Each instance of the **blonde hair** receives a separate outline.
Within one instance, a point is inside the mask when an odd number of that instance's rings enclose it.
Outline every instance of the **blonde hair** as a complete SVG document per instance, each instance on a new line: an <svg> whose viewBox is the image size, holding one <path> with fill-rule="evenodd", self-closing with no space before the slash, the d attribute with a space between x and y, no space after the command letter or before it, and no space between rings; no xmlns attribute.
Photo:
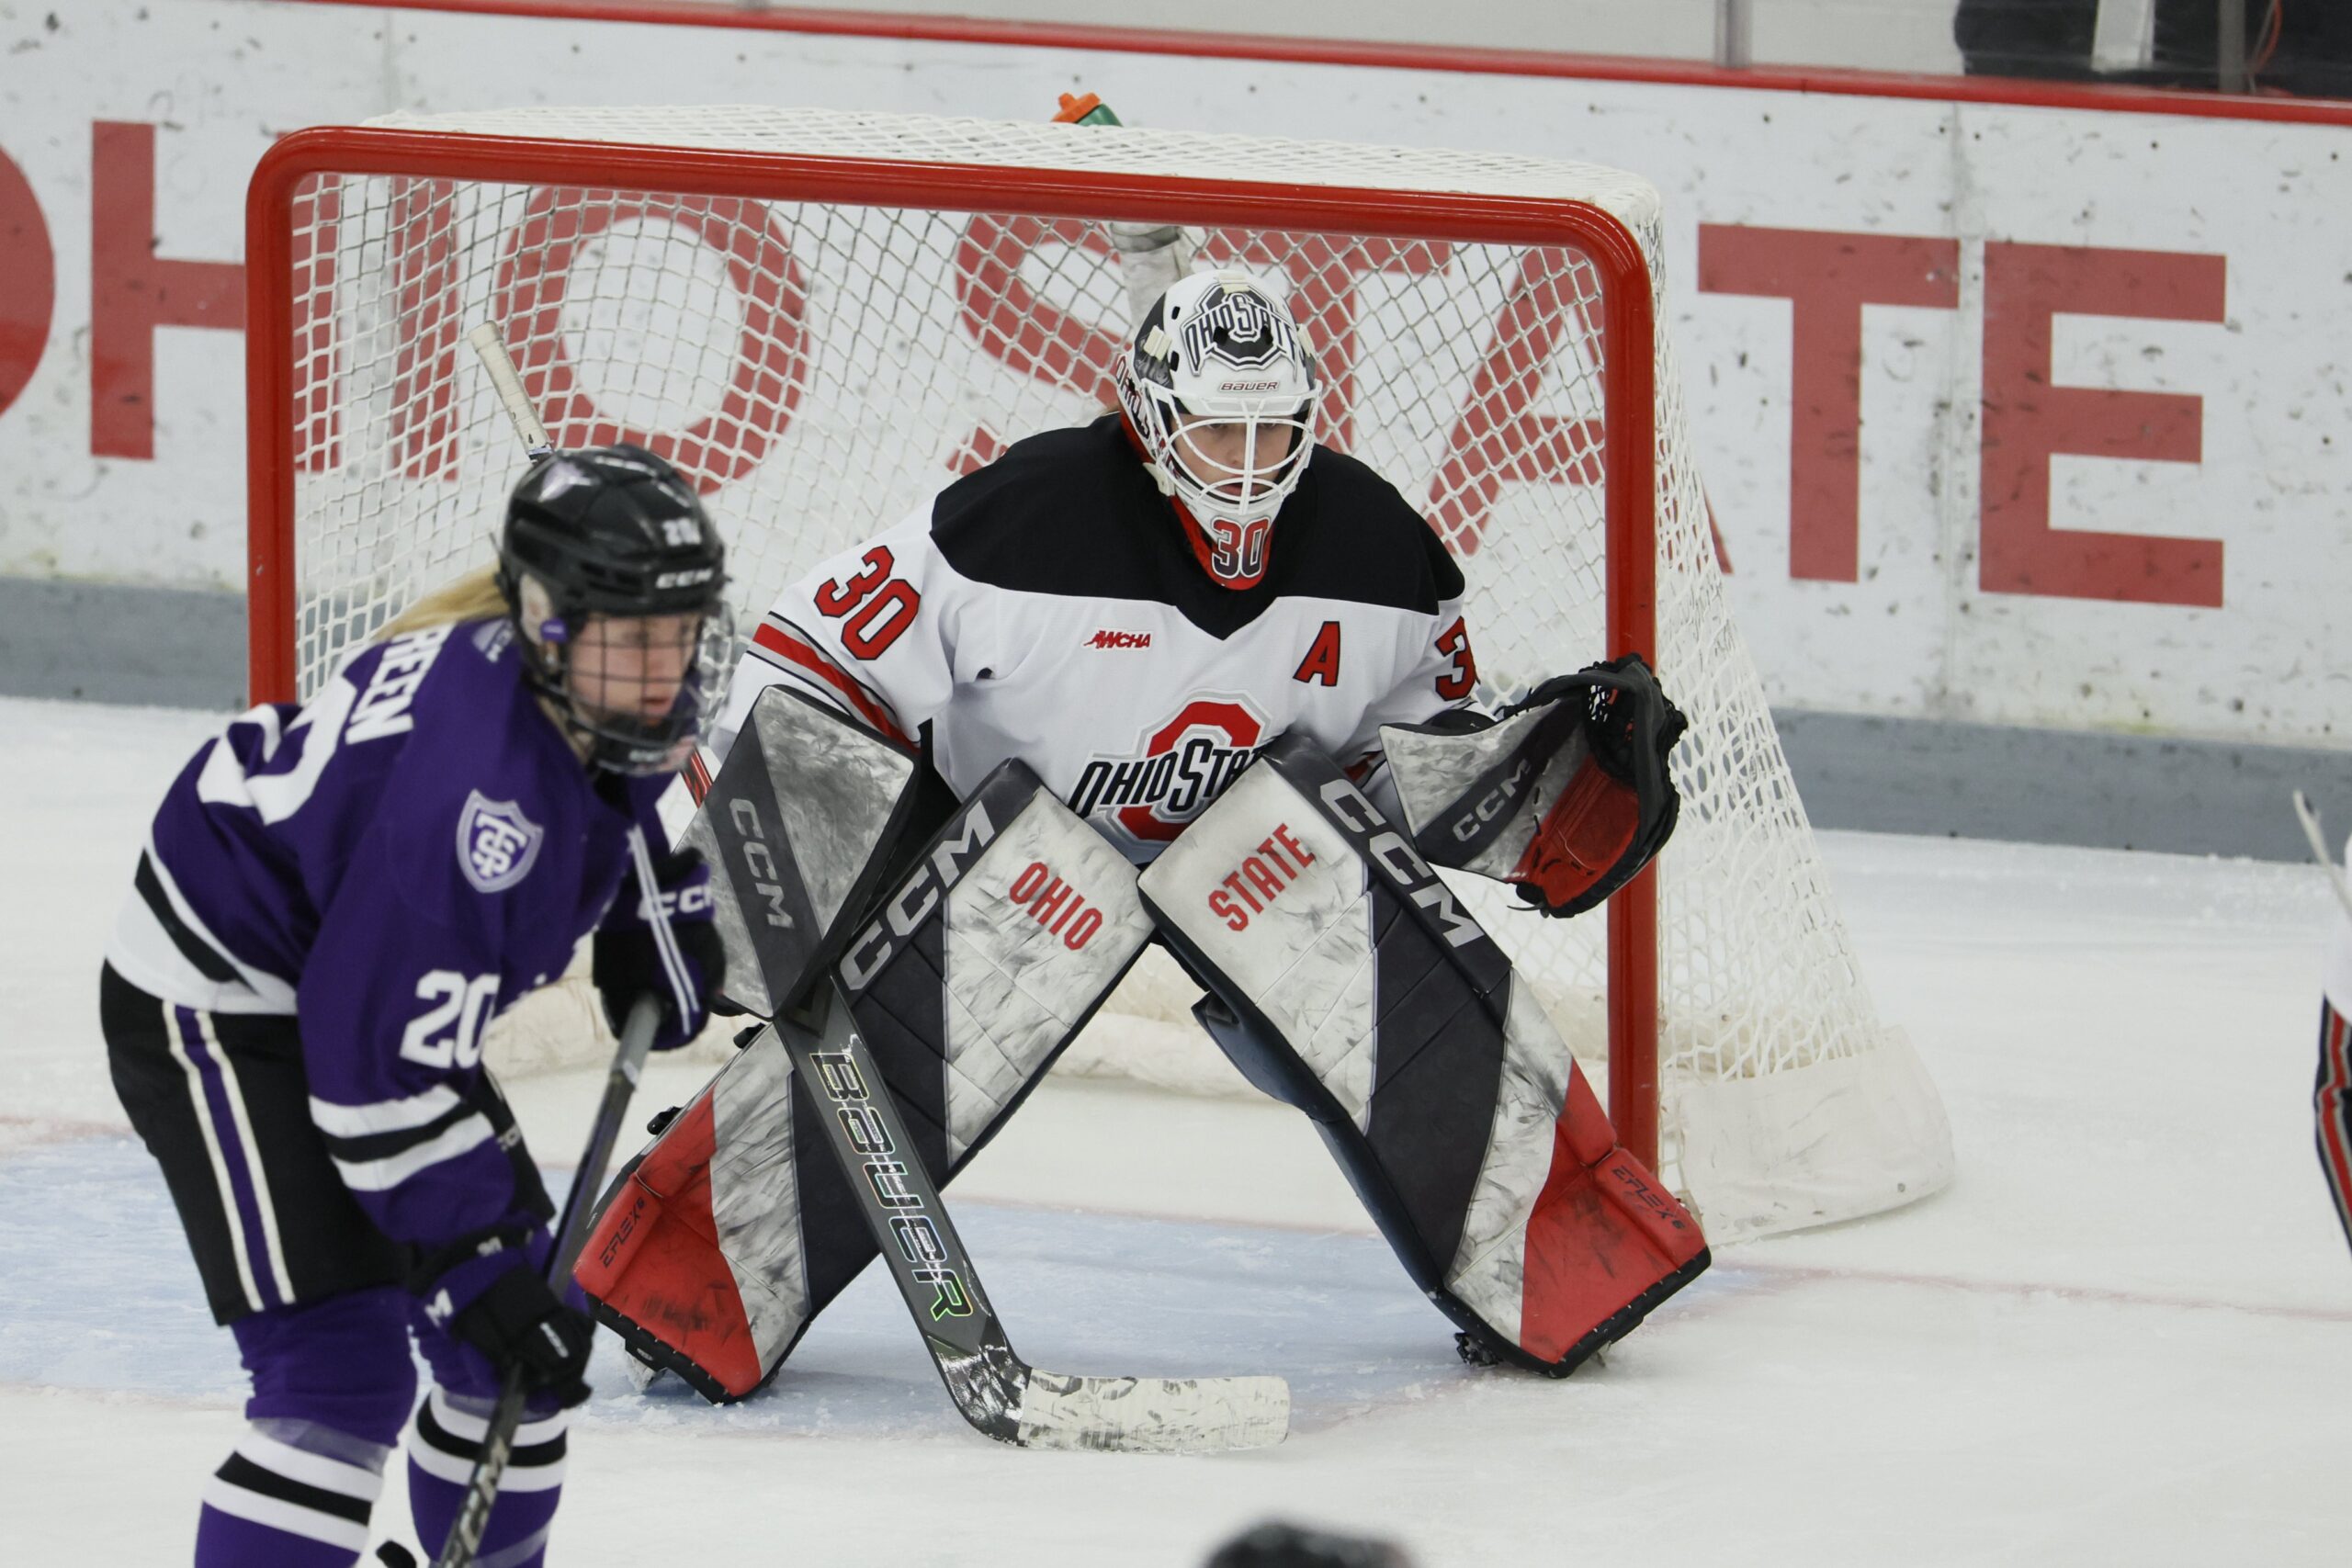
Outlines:
<svg viewBox="0 0 2352 1568"><path fill-rule="evenodd" d="M414 601L377 632L377 641L432 627L470 621L503 617L508 612L508 604L498 583L495 566L482 566L452 580Z"/></svg>

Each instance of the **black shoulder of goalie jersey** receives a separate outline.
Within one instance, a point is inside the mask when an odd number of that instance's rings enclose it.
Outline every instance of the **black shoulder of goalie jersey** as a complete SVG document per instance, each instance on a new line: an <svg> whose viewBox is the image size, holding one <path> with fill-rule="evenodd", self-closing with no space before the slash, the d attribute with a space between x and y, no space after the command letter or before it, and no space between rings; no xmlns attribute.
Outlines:
<svg viewBox="0 0 2352 1568"><path fill-rule="evenodd" d="M1020 592L1148 600L1170 604L1214 636L1229 636L1280 597L1328 597L1428 614L1463 592L1463 576L1432 529L1391 485L1358 460L1320 446L1273 527L1271 570L1256 587L1238 592L1215 583L1195 561L1170 501L1159 492L1114 414L1081 427L1046 432L1017 442L994 461L946 488L933 503L933 540L949 565L969 580Z"/></svg>
<svg viewBox="0 0 2352 1568"><path fill-rule="evenodd" d="M1458 565L1428 521L1386 479L1355 457L1318 445L1295 497L1277 519L1274 547L1277 571L1295 571L1302 581L1285 585L1283 592L1351 599L1433 614L1441 602L1462 596L1465 582ZM1283 559L1283 532L1295 523L1304 536L1291 560Z"/></svg>

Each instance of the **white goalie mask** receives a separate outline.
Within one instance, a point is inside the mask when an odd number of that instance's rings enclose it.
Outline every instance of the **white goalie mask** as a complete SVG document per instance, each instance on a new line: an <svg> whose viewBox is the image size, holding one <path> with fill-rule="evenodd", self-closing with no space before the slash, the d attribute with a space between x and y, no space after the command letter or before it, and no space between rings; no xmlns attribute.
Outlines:
<svg viewBox="0 0 2352 1568"><path fill-rule="evenodd" d="M1170 287L1148 313L1118 362L1116 382L1125 419L1159 488L1173 501L1203 568L1223 586L1243 590L1261 581L1268 565L1273 518L1299 482L1311 452L1319 388L1314 359L1286 307L1241 271L1189 275Z"/></svg>

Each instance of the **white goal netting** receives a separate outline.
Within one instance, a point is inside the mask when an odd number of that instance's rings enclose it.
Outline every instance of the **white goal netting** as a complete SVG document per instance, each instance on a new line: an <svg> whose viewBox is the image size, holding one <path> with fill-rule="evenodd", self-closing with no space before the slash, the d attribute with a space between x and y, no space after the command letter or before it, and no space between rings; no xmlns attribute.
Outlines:
<svg viewBox="0 0 2352 1568"><path fill-rule="evenodd" d="M1321 438L1369 462L1424 510L1463 561L1481 672L1501 687L1577 668L1605 653L1603 482L1614 464L1655 467L1657 667L1693 725L1673 761L1685 807L1657 874L1664 1171L1723 1239L1871 1213L1937 1189L1951 1176L1949 1136L1936 1093L1901 1034L1881 1026L1854 964L1756 676L1727 606L1669 352L1657 343L1655 455L1610 442L1603 265L1574 245L1498 242L1491 198L1592 203L1623 223L1658 279L1658 197L1633 175L1537 159L1092 128L746 108L518 111L394 118L379 127L428 134L401 174L309 174L292 192L289 277L296 671L302 693L420 592L484 560L521 455L464 334L495 322L559 446L642 440L695 475L728 537L740 620L748 621L814 561L887 525L1023 434L1092 418L1103 406L1129 307L1102 218L1149 219L1153 190L1196 225L1200 265L1246 267L1291 301L1326 375ZM1606 1073L1604 920L1539 921L1476 883L1464 890L1537 987L1597 1081ZM1180 1017L1192 994L1172 974L1139 972L1070 1064L1184 1088L1247 1089ZM1355 231L1273 226L1319 187L1420 193ZM1100 205L1076 182L1056 209L990 209L1011 170L1102 175ZM574 143L559 179L532 164L505 173L466 133ZM674 184L617 172L606 143L690 150ZM946 172L958 200L907 203L885 171ZM540 1049L598 1028L577 998L549 1003ZM802 175L749 157L781 152L810 159Z"/></svg>

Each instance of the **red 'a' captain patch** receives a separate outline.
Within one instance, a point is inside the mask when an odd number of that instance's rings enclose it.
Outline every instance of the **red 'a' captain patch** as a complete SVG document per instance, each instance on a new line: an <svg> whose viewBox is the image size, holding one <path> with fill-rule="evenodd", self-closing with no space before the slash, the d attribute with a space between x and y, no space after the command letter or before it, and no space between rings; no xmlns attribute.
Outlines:
<svg viewBox="0 0 2352 1568"><path fill-rule="evenodd" d="M1340 624L1336 621L1326 621L1293 677L1295 681L1305 683L1319 683L1328 687L1335 687L1339 681L1340 659Z"/></svg>
<svg viewBox="0 0 2352 1568"><path fill-rule="evenodd" d="M1082 642L1081 646L1098 649L1148 649L1151 644L1151 634L1108 629L1098 629L1091 637Z"/></svg>

